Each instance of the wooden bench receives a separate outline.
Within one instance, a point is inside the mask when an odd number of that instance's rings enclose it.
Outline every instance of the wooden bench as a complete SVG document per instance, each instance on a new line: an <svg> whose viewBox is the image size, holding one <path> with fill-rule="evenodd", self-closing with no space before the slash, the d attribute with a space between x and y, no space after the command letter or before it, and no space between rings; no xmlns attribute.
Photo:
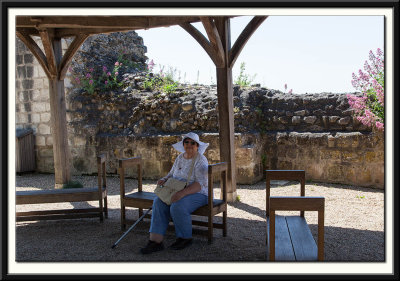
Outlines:
<svg viewBox="0 0 400 281"><path fill-rule="evenodd" d="M92 187L75 188L63 189L38 190L28 191L16 191L16 205L29 204L38 204L55 203L72 202L95 201L99 201L99 207L71 209L34 211L22 212L16 212L16 221L48 220L55 219L64 219L90 217L99 217L101 222L103 219L103 214L108 218L107 201L106 176L105 167L106 155L101 155L97 157L98 175L98 187Z"/></svg>
<svg viewBox="0 0 400 281"><path fill-rule="evenodd" d="M213 228L222 229L224 238L227 234L227 189L226 185L227 179L227 164L224 162L208 166L208 204L198 209L192 213L192 215L199 216L203 216L207 217L207 221L192 219L192 224L195 225L207 227L208 240L211 244L213 237ZM151 208L154 200L157 197L155 193L151 192L146 192L142 190L142 160L139 156L138 157L130 158L119 159L120 189L121 215L121 228L125 230L127 222L132 223L135 221L126 219L126 207L133 207L139 209L139 217L143 216L143 209L147 209ZM137 168L138 182L138 191L126 194L125 185L125 169L130 167ZM214 199L213 194L213 180L218 173L221 177L221 199ZM222 223L213 222L213 217L222 212ZM147 218L151 217L149 214Z"/></svg>
<svg viewBox="0 0 400 281"><path fill-rule="evenodd" d="M325 201L324 197L305 197L305 170L266 170L266 206L267 228L267 236L266 240L267 246L267 259L281 261L313 261L317 260L322 261L324 258L324 207ZM290 180L299 181L301 185L300 196L270 196L270 180ZM315 241L304 217L304 211L318 211L318 247ZM300 211L300 216L284 216L276 215L276 211Z"/></svg>

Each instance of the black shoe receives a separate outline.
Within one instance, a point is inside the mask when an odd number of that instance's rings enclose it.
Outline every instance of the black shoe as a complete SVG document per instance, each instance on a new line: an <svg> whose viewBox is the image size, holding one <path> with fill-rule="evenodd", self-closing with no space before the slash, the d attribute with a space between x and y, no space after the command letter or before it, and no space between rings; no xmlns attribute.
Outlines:
<svg viewBox="0 0 400 281"><path fill-rule="evenodd" d="M172 249L177 250L181 250L192 244L192 238L187 239L181 238L177 238L175 242L169 247Z"/></svg>
<svg viewBox="0 0 400 281"><path fill-rule="evenodd" d="M146 247L140 249L141 253L144 254L149 254L155 252L160 251L164 249L164 246L162 242L159 243L149 240L147 245L146 246Z"/></svg>

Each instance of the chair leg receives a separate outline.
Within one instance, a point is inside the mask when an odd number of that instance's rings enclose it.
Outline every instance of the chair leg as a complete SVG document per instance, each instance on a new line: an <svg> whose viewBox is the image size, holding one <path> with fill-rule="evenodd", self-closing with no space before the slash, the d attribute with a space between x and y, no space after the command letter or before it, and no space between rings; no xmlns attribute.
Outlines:
<svg viewBox="0 0 400 281"><path fill-rule="evenodd" d="M104 210L105 218L108 218L108 212L107 199L107 195L104 199Z"/></svg>
<svg viewBox="0 0 400 281"><path fill-rule="evenodd" d="M208 244L211 244L212 243L213 235L213 216L209 216L208 221Z"/></svg>
<svg viewBox="0 0 400 281"><path fill-rule="evenodd" d="M124 204L121 208L121 228L123 231L126 227L125 220L125 207Z"/></svg>
<svg viewBox="0 0 400 281"><path fill-rule="evenodd" d="M99 212L100 222L103 222L103 207L102 200L100 197L99 204Z"/></svg>
<svg viewBox="0 0 400 281"><path fill-rule="evenodd" d="M226 237L227 235L227 211L223 212L223 237Z"/></svg>

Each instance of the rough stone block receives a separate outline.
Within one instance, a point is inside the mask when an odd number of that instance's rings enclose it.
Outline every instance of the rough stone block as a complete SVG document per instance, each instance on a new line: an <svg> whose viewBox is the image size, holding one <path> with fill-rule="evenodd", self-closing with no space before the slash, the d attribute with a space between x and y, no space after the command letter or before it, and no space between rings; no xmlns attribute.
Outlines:
<svg viewBox="0 0 400 281"><path fill-rule="evenodd" d="M46 145L45 138L44 136L36 136L35 138L35 142L36 146L44 146Z"/></svg>
<svg viewBox="0 0 400 281"><path fill-rule="evenodd" d="M27 64L33 63L34 59L34 58L33 54L24 54L24 63Z"/></svg>
<svg viewBox="0 0 400 281"><path fill-rule="evenodd" d="M289 161L279 161L278 159L277 168L277 169L284 170L292 170L293 168L293 163Z"/></svg>
<svg viewBox="0 0 400 281"><path fill-rule="evenodd" d="M235 150L236 165L248 165L253 162L254 154L254 146L245 146L247 147L243 147L236 149Z"/></svg>
<svg viewBox="0 0 400 281"><path fill-rule="evenodd" d="M314 124L317 119L317 117L315 116L306 116L305 118L304 116L304 121L308 124Z"/></svg>
<svg viewBox="0 0 400 281"><path fill-rule="evenodd" d="M152 179L158 179L162 171L161 166L161 161L148 160L144 160L143 163L143 177L149 178Z"/></svg>
<svg viewBox="0 0 400 281"><path fill-rule="evenodd" d="M326 160L330 160L334 163L337 163L341 158L341 156L340 151L336 150L321 149L320 151L320 155L321 159Z"/></svg>
<svg viewBox="0 0 400 281"><path fill-rule="evenodd" d="M218 150L216 149L209 149L209 147L206 151L205 155L210 163L210 161L219 162L220 160L220 153L218 148Z"/></svg>
<svg viewBox="0 0 400 281"><path fill-rule="evenodd" d="M42 135L47 135L51 133L51 130L49 125L43 124L39 124L38 129L38 133Z"/></svg>
<svg viewBox="0 0 400 281"><path fill-rule="evenodd" d="M44 88L44 86L43 79L35 79L30 81L33 81L32 86L31 88L36 89L40 89Z"/></svg>
<svg viewBox="0 0 400 281"><path fill-rule="evenodd" d="M27 76L26 74L26 70L25 66L17 66L17 72L18 78L24 78L24 80Z"/></svg>
<svg viewBox="0 0 400 281"><path fill-rule="evenodd" d="M24 63L23 59L23 55L18 55L17 53L16 58L16 65L23 65Z"/></svg>
<svg viewBox="0 0 400 281"><path fill-rule="evenodd" d="M47 112L46 113L42 113L40 114L40 118L41 122L48 123L46 122L50 122L51 118L51 114Z"/></svg>
<svg viewBox="0 0 400 281"><path fill-rule="evenodd" d="M349 124L349 123L351 119L349 116L345 116L347 117L341 118L339 119L338 122L339 125L345 125Z"/></svg>
<svg viewBox="0 0 400 281"><path fill-rule="evenodd" d="M40 123L41 120L40 115L41 114L34 113L32 114L31 115L31 119L32 123Z"/></svg>
<svg viewBox="0 0 400 281"><path fill-rule="evenodd" d="M331 135L329 136L328 137L328 147L330 148L335 147L335 137Z"/></svg>
<svg viewBox="0 0 400 281"><path fill-rule="evenodd" d="M300 124L301 122L301 117L299 116L293 116L292 119L292 124Z"/></svg>
<svg viewBox="0 0 400 281"><path fill-rule="evenodd" d="M53 149L43 148L42 148L37 151L39 151L39 155L40 157L49 158L53 157Z"/></svg>
<svg viewBox="0 0 400 281"><path fill-rule="evenodd" d="M173 165L173 162L171 161L166 161L162 160L161 163L161 171L160 178L166 176L169 172L171 169Z"/></svg>
<svg viewBox="0 0 400 281"><path fill-rule="evenodd" d="M288 124L289 122L288 117L284 116L280 117L277 119L283 124Z"/></svg>
<svg viewBox="0 0 400 281"><path fill-rule="evenodd" d="M16 114L16 123L18 123L23 124L28 123L28 114L24 113L20 113Z"/></svg>
<svg viewBox="0 0 400 281"><path fill-rule="evenodd" d="M329 123L333 124L337 122L337 120L341 117L337 116L329 116Z"/></svg>
<svg viewBox="0 0 400 281"><path fill-rule="evenodd" d="M32 105L32 111L35 112L39 113L41 112L45 112L47 111L46 104L48 103L44 102L33 102Z"/></svg>
<svg viewBox="0 0 400 281"><path fill-rule="evenodd" d="M33 87L35 83L36 80L27 79L23 79L25 80L22 80L22 85L23 89L27 90L32 89L33 89Z"/></svg>
<svg viewBox="0 0 400 281"><path fill-rule="evenodd" d="M307 110L298 110L300 111L295 111L294 114L296 116L305 116L307 112L305 111Z"/></svg>
<svg viewBox="0 0 400 281"><path fill-rule="evenodd" d="M46 136L46 145L51 146L53 145L53 138L50 134L50 136Z"/></svg>
<svg viewBox="0 0 400 281"><path fill-rule="evenodd" d="M250 165L245 167L241 167L237 168L237 182L239 182L242 184L253 184L257 182L263 178L263 175L259 165L255 164Z"/></svg>
<svg viewBox="0 0 400 281"><path fill-rule="evenodd" d="M34 74L34 70L33 66L26 66L26 77L31 78L33 78Z"/></svg>

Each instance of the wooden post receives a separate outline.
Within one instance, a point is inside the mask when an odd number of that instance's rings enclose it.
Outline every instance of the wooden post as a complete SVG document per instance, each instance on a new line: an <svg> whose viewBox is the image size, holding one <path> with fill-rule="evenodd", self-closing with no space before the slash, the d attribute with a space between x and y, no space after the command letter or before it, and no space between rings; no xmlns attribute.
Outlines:
<svg viewBox="0 0 400 281"><path fill-rule="evenodd" d="M208 36L209 40L199 31L189 23L181 23L180 26L188 32L204 49L210 57L216 66L218 105L219 117L220 155L221 161L228 163L227 180L227 201L232 202L236 199L236 167L235 158L234 135L233 93L232 68L243 47L254 32L268 16L255 16L248 24L239 36L231 50L230 25L229 17L220 17L222 16L212 17L205 16L200 17Z"/></svg>
<svg viewBox="0 0 400 281"><path fill-rule="evenodd" d="M49 84L50 106L53 141L54 164L55 174L55 188L62 188L63 184L71 180L70 171L70 157L69 152L67 131L66 112L64 81L59 79L58 75L49 76ZM54 38L52 43L56 62L60 62L62 58L62 53L61 38Z"/></svg>
<svg viewBox="0 0 400 281"><path fill-rule="evenodd" d="M22 40L31 51L41 65L49 80L50 107L53 142L53 147L55 175L55 188L61 188L63 184L67 183L70 179L70 157L68 143L66 115L66 109L64 83L64 78L73 56L89 35L84 33L76 32L75 40L71 43L63 58L61 39L61 35L56 35L55 28L47 28L39 27L35 32L31 29L18 27L16 34ZM31 33L36 35L40 35L43 46L44 54L42 50L30 36ZM35 27L40 24L42 19L36 17L35 22Z"/></svg>
<svg viewBox="0 0 400 281"><path fill-rule="evenodd" d="M228 55L231 47L230 28L229 18L222 17L218 17L215 21L218 32L221 39L224 50L225 59L223 68L217 66L216 71L217 85L218 107L219 119L220 153L221 161L228 162L227 181L227 202L233 202L236 198L236 167L235 158L234 133L233 95L232 68L228 66L229 62Z"/></svg>

